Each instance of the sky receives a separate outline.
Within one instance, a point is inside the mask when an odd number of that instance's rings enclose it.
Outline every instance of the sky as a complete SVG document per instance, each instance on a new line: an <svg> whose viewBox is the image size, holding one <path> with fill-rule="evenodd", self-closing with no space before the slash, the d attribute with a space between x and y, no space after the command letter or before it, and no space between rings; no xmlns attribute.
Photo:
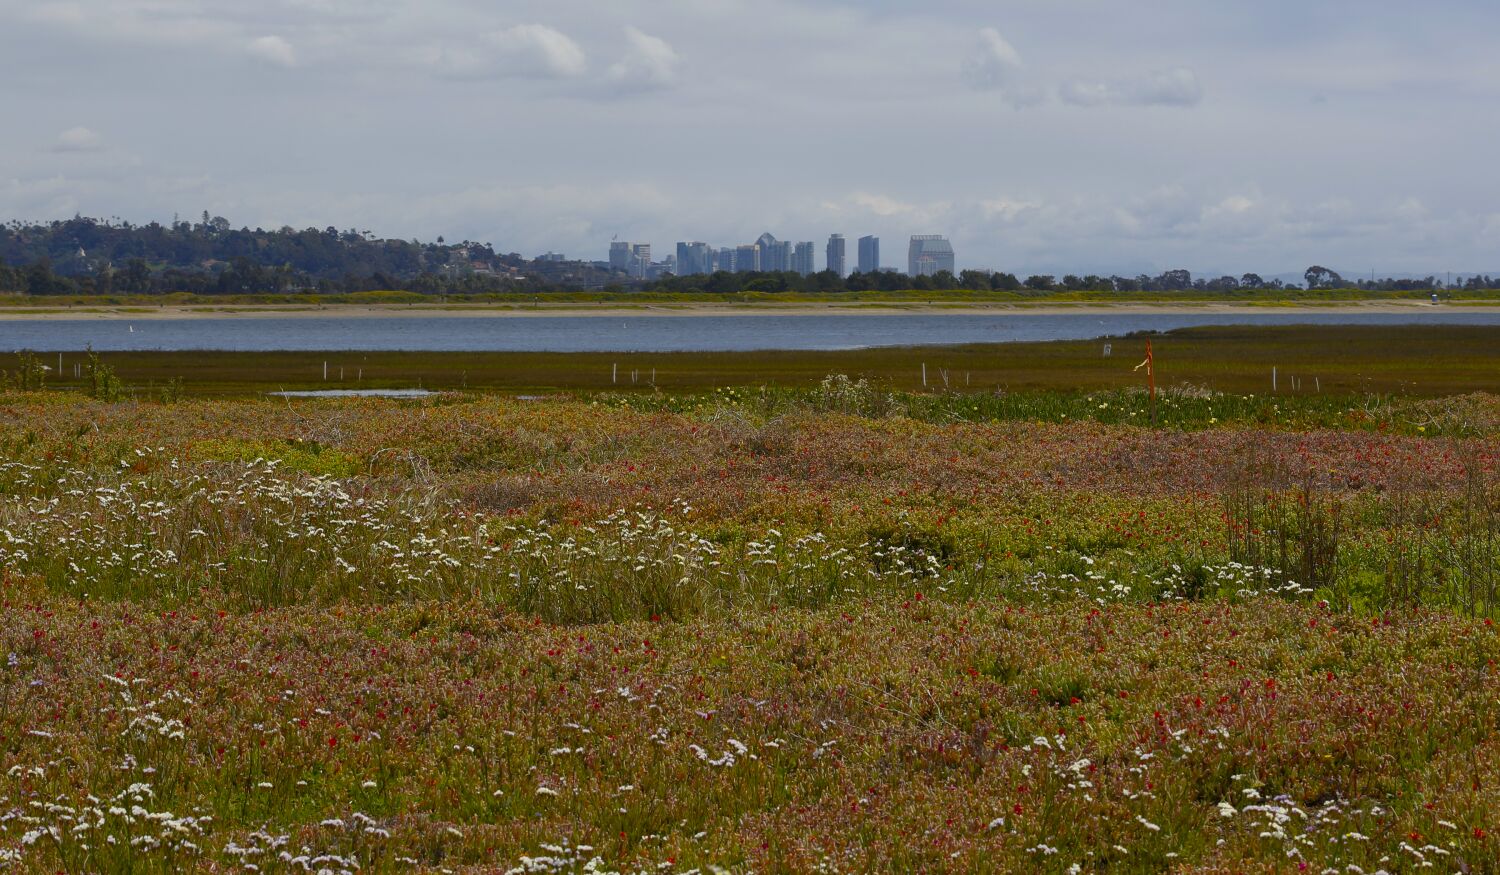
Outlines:
<svg viewBox="0 0 1500 875"><path fill-rule="evenodd" d="M611 238L652 243L659 258L683 239L733 246L762 233L821 244L832 233L881 236L884 264L903 268L909 234L948 234L961 267L1049 273L1138 273L1185 267L1197 274L1284 273L1320 263L1350 275L1500 271L1500 5L1490 0L883 0L855 4L802 0L257 0L0 0L0 219L43 220L85 215L147 222L221 214L237 226L354 227L385 237L489 241L500 251L604 259Z"/></svg>

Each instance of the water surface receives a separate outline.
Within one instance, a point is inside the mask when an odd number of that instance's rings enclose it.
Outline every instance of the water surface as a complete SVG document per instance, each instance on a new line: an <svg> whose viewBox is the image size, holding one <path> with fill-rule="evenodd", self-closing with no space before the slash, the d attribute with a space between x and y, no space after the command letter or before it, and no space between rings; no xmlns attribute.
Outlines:
<svg viewBox="0 0 1500 875"><path fill-rule="evenodd" d="M858 314L663 316L455 317L200 318L173 320L72 320L0 321L0 350L81 350L88 345L99 351L201 350L246 351L288 350L421 351L633 352L793 350L836 350L875 347L1088 339L1144 331L1211 325L1500 325L1500 307L1494 312L1435 310L1394 313L1345 312L1111 313Z"/></svg>

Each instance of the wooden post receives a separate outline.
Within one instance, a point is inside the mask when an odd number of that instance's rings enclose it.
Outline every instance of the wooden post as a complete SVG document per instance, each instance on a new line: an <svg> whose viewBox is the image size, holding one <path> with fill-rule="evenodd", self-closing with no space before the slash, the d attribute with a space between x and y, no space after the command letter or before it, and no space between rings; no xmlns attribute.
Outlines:
<svg viewBox="0 0 1500 875"><path fill-rule="evenodd" d="M1150 401L1151 419L1153 427L1157 424L1156 384L1154 376L1154 358L1151 340L1147 338L1146 345L1146 365L1148 380Z"/></svg>

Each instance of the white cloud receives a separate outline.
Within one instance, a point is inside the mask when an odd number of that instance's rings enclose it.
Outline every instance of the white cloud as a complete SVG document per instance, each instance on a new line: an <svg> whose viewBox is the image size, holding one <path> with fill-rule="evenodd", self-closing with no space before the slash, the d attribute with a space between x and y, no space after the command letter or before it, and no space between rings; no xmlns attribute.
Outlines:
<svg viewBox="0 0 1500 875"><path fill-rule="evenodd" d="M564 78L581 76L587 71L587 55L578 43L562 32L546 25L536 24L523 24L490 33L485 38L486 42L500 52L502 72L518 75L548 78Z"/></svg>
<svg viewBox="0 0 1500 875"><path fill-rule="evenodd" d="M1025 67L1020 54L995 28L985 27L979 31L977 43L961 65L961 72L970 85L981 90L1000 90L1014 85Z"/></svg>
<svg viewBox="0 0 1500 875"><path fill-rule="evenodd" d="M291 44L284 37L273 35L269 35L256 38L250 41L246 50L253 56L263 61L276 65L289 68L297 66L297 60L295 52Z"/></svg>
<svg viewBox="0 0 1500 875"><path fill-rule="evenodd" d="M632 26L628 26L624 29L627 45L626 55L608 69L608 79L621 87L642 90L666 87L675 81L680 58L671 45L661 38L647 34Z"/></svg>
<svg viewBox="0 0 1500 875"><path fill-rule="evenodd" d="M394 236L469 236L508 249L602 254L612 233L669 247L678 238L741 243L769 228L781 238L823 240L830 231L881 234L889 247L914 232L948 233L964 266L1107 271L1175 267L1277 271L1316 263L1396 270L1497 270L1500 189L1484 172L1500 121L1487 109L1500 89L1492 36L1500 27L1500 4L1441 3L1419 18L1380 2L1354 18L1316 4L1027 2L1002 5L965 0L834 2L830 0L517 0L293 0L232 4L193 0L0 0L0 77L23 83L45 69L50 87L10 89L13 115L40 120L35 139L0 143L0 216L118 215L142 222L210 209L240 224L354 224ZM252 66L249 45L274 34L263 64L297 63L297 92ZM258 136L268 110L297 135L267 150ZM1163 108L1193 106L1194 121L1162 137ZM76 123L102 132L102 144L55 138ZM1441 160L1419 160L1435 129L1448 132ZM592 196L624 177L662 193L628 191ZM1018 123L1006 108L1050 101ZM1285 133L1339 129L1342 138L1287 137ZM455 196L412 211L417 199L443 191ZM1446 60L1439 68L1424 61L1437 48ZM588 145L608 142L608 161ZM193 120L172 111L194 105Z"/></svg>
<svg viewBox="0 0 1500 875"><path fill-rule="evenodd" d="M1156 72L1133 82L1129 89L1132 102L1145 105L1193 106L1202 101L1203 93L1197 74L1189 68L1180 67Z"/></svg>
<svg viewBox="0 0 1500 875"><path fill-rule="evenodd" d="M1178 67L1135 78L1107 81L1074 80L1063 83L1058 90L1059 98L1066 104L1087 107L1109 105L1172 106L1184 107L1198 104L1203 98L1202 88L1195 71L1184 67Z"/></svg>
<svg viewBox="0 0 1500 875"><path fill-rule="evenodd" d="M1043 102L1046 96L1044 90L1029 81L1022 57L1012 44L995 28L985 27L980 29L971 51L960 63L960 72L964 80L976 90L998 93L1009 103L1016 107L1032 106Z"/></svg>
<svg viewBox="0 0 1500 875"><path fill-rule="evenodd" d="M99 151L102 147L102 141L100 135L95 131L85 126L75 126L64 131L59 134L52 148L53 152L84 152Z"/></svg>
<svg viewBox="0 0 1500 875"><path fill-rule="evenodd" d="M1129 105L1155 105L1188 106L1196 104L1202 99L1202 90L1195 71L1184 67L1178 67L1132 78L1113 80L1070 79L1055 87L1056 95L1065 103L1076 106ZM1048 99L1048 90L1034 83L1019 52L995 27L984 27L979 30L974 46L960 64L961 75L969 86L977 90L1000 93L1013 107L1037 106Z"/></svg>
<svg viewBox="0 0 1500 875"><path fill-rule="evenodd" d="M1039 201L1003 197L979 201L979 206L982 213L987 219L998 219L1008 222L1014 221L1025 213L1043 206Z"/></svg>

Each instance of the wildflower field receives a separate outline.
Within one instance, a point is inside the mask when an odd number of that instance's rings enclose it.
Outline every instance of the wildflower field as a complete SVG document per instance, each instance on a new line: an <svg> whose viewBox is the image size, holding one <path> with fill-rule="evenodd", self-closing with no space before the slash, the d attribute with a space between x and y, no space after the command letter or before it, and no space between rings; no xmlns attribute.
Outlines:
<svg viewBox="0 0 1500 875"><path fill-rule="evenodd" d="M900 392L837 375L803 389L576 395L533 400L455 392L417 401L176 399L102 402L59 390L0 393L0 863L17 871L496 872L1500 872L1500 396L1477 394L1417 398L1324 393L1272 398L1172 386L1156 403L1129 389L1019 393Z"/></svg>

